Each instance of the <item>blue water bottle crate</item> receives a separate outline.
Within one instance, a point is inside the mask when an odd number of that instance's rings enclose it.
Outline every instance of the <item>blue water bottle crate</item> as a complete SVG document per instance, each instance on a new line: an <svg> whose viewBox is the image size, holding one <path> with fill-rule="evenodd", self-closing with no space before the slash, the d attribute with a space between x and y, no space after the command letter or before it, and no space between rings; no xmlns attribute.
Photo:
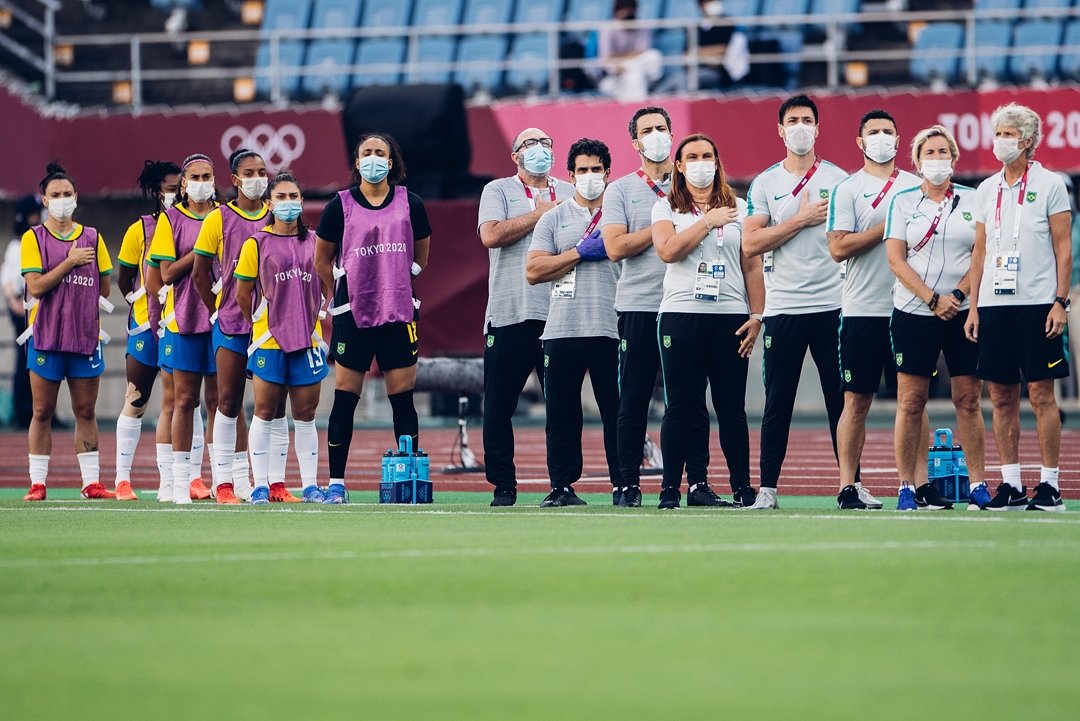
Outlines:
<svg viewBox="0 0 1080 721"><path fill-rule="evenodd" d="M398 450L388 450L383 459L383 473L380 485L380 503L413 504L433 502L433 490L429 475L429 457L421 448L413 452L411 436L400 436Z"/></svg>
<svg viewBox="0 0 1080 721"><path fill-rule="evenodd" d="M956 503L969 501L970 485L966 463L962 448L958 445L954 445L952 430L947 428L938 428L934 434L934 445L930 447L928 455L928 480L943 497Z"/></svg>

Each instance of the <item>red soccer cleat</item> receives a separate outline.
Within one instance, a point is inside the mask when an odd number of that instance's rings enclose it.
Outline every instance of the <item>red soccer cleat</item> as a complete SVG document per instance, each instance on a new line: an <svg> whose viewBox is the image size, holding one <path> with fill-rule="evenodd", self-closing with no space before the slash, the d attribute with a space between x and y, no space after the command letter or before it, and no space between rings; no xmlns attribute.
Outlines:
<svg viewBox="0 0 1080 721"><path fill-rule="evenodd" d="M218 486L216 494L216 503L220 505L231 505L242 504L242 502L235 496L233 483L223 483Z"/></svg>
<svg viewBox="0 0 1080 721"><path fill-rule="evenodd" d="M284 483L279 482L270 485L269 494L269 498L270 502L289 503L301 503L301 499L294 497L285 487Z"/></svg>
<svg viewBox="0 0 1080 721"><path fill-rule="evenodd" d="M100 499L116 499L116 494L106 489L99 481L88 485L82 489L81 493L83 497L89 500Z"/></svg>
<svg viewBox="0 0 1080 721"><path fill-rule="evenodd" d="M204 500L211 497L211 492L200 477L190 481L190 498L193 500Z"/></svg>
<svg viewBox="0 0 1080 721"><path fill-rule="evenodd" d="M139 500L138 497L133 490L129 481L121 481L116 484L114 492L116 500L129 501L135 501Z"/></svg>
<svg viewBox="0 0 1080 721"><path fill-rule="evenodd" d="M47 493L45 484L32 484L28 493L23 497L23 501L33 502L34 501L42 501L46 500Z"/></svg>

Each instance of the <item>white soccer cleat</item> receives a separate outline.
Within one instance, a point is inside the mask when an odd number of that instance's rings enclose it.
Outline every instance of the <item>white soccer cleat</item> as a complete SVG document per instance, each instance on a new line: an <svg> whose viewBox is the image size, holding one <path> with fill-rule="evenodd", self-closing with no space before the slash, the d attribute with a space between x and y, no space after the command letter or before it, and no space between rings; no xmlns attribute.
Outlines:
<svg viewBox="0 0 1080 721"><path fill-rule="evenodd" d="M252 489L250 482L238 483L234 483L234 495L240 500L245 502L250 500Z"/></svg>
<svg viewBox="0 0 1080 721"><path fill-rule="evenodd" d="M776 490L768 487L763 487L758 490L756 499L753 505L745 508L745 510L771 510L780 508L777 497Z"/></svg>
<svg viewBox="0 0 1080 721"><path fill-rule="evenodd" d="M860 483L857 487L859 500L863 502L867 509L883 509L883 503L877 499L863 486Z"/></svg>
<svg viewBox="0 0 1080 721"><path fill-rule="evenodd" d="M177 505L190 505L194 502L192 501L188 484L184 483L178 484L174 482L173 487L173 491L172 502Z"/></svg>
<svg viewBox="0 0 1080 721"><path fill-rule="evenodd" d="M161 482L157 492L157 500L160 502L172 502L173 498L173 485L169 482Z"/></svg>

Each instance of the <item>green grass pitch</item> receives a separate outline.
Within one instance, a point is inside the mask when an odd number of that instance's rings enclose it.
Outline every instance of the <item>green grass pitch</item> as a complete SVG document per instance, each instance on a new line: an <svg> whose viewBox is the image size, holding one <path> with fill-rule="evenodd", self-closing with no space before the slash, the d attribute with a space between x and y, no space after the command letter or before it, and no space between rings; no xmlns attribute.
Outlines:
<svg viewBox="0 0 1080 721"><path fill-rule="evenodd" d="M582 509L488 509L484 495L444 493L429 507L377 506L372 493L354 493L349 507L228 507L76 502L72 491L49 492L62 500L29 507L11 490L0 499L0 719L416 720L783 719L1075 719L1080 713L1080 514L837 513L830 498L784 498L785 510L764 514L699 510L613 509L607 496L585 496L592 505Z"/></svg>

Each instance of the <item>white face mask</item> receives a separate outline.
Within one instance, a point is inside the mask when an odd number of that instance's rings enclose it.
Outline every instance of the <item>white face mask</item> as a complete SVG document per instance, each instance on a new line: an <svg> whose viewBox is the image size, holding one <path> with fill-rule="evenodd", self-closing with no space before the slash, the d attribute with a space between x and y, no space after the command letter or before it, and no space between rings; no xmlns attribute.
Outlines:
<svg viewBox="0 0 1080 721"><path fill-rule="evenodd" d="M165 208L169 208L173 206L175 202L176 197L177 193L166 192L168 193L162 193L162 203Z"/></svg>
<svg viewBox="0 0 1080 721"><path fill-rule="evenodd" d="M215 190L213 181L187 181L186 188L188 197L193 201L199 203L209 200L213 195Z"/></svg>
<svg viewBox="0 0 1080 721"><path fill-rule="evenodd" d="M241 192L250 200L258 200L262 198L265 193L268 186L268 179L265 177L257 177L243 178L241 184Z"/></svg>
<svg viewBox="0 0 1080 721"><path fill-rule="evenodd" d="M647 135L641 140L644 156L649 160L653 162L661 162L669 157L673 141L671 135L665 132L653 131Z"/></svg>
<svg viewBox="0 0 1080 721"><path fill-rule="evenodd" d="M996 158L1004 164L1009 164L1016 160L1022 152L1018 146L1019 139L1015 138L1009 138L999 137L994 139L993 151Z"/></svg>
<svg viewBox="0 0 1080 721"><path fill-rule="evenodd" d="M922 176L933 185L940 185L949 179L953 175L952 161L944 159L929 159L922 161L920 171Z"/></svg>
<svg viewBox="0 0 1080 721"><path fill-rule="evenodd" d="M685 164L685 175L688 183L696 188L702 189L707 188L712 186L716 171L715 162L708 160L703 161L693 161Z"/></svg>
<svg viewBox="0 0 1080 721"><path fill-rule="evenodd" d="M877 133L863 138L864 153L871 160L876 163L883 164L888 162L894 158L897 152L897 137L883 133Z"/></svg>
<svg viewBox="0 0 1080 721"><path fill-rule="evenodd" d="M706 15L713 18L720 17L723 13L724 4L722 0L712 0L703 5L703 10Z"/></svg>
<svg viewBox="0 0 1080 721"><path fill-rule="evenodd" d="M577 192L584 198L589 201L595 200L602 195L606 187L603 174L599 173L589 173L576 176L575 181Z"/></svg>
<svg viewBox="0 0 1080 721"><path fill-rule="evenodd" d="M48 216L53 218L60 222L64 222L70 219L77 206L77 199L73 196L71 197L63 197L50 199L48 209Z"/></svg>
<svg viewBox="0 0 1080 721"><path fill-rule="evenodd" d="M785 144L791 151L797 155L802 156L810 152L814 145L816 137L816 127L799 123L784 128Z"/></svg>

